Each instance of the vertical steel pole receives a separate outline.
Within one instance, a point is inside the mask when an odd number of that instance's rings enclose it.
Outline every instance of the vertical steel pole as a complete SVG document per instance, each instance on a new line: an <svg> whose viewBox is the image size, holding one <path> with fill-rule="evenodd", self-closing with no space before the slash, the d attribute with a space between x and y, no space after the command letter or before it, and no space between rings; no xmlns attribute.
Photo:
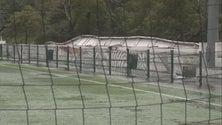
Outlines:
<svg viewBox="0 0 222 125"><path fill-rule="evenodd" d="M56 46L56 68L58 68L58 46Z"/></svg>
<svg viewBox="0 0 222 125"><path fill-rule="evenodd" d="M111 58L112 60L111 55L112 51L112 47L110 45L109 50L109 75L111 75L111 64L112 66L111 61L112 63Z"/></svg>
<svg viewBox="0 0 222 125"><path fill-rule="evenodd" d="M130 75L129 62L129 49L127 47L127 60L126 58L127 66L127 77L131 76Z"/></svg>
<svg viewBox="0 0 222 125"><path fill-rule="evenodd" d="M3 48L1 43L0 45L0 52L1 60L3 60Z"/></svg>
<svg viewBox="0 0 222 125"><path fill-rule="evenodd" d="M67 69L69 72L69 46L67 46Z"/></svg>
<svg viewBox="0 0 222 125"><path fill-rule="evenodd" d="M23 45L21 43L21 55L20 53L21 59L21 65L23 62Z"/></svg>
<svg viewBox="0 0 222 125"><path fill-rule="evenodd" d="M16 44L14 44L13 47L13 54L14 64L15 62L16 58L15 60L16 53L16 49L15 48Z"/></svg>
<svg viewBox="0 0 222 125"><path fill-rule="evenodd" d="M96 55L95 46L93 49L93 70L95 74L96 71Z"/></svg>
<svg viewBox="0 0 222 125"><path fill-rule="evenodd" d="M199 86L201 89L202 85L202 51L199 51Z"/></svg>
<svg viewBox="0 0 222 125"><path fill-rule="evenodd" d="M151 78L150 77L150 50L147 50L147 79Z"/></svg>
<svg viewBox="0 0 222 125"><path fill-rule="evenodd" d="M82 71L82 49L83 48L79 47L80 53L80 74Z"/></svg>
<svg viewBox="0 0 222 125"><path fill-rule="evenodd" d="M48 54L48 46L46 44L45 48L46 58L46 67L49 67Z"/></svg>
<svg viewBox="0 0 222 125"><path fill-rule="evenodd" d="M30 43L28 46L28 63L30 64L31 53L30 48Z"/></svg>
<svg viewBox="0 0 222 125"><path fill-rule="evenodd" d="M37 66L39 66L39 45L37 45Z"/></svg>
<svg viewBox="0 0 222 125"><path fill-rule="evenodd" d="M7 61L9 61L9 47L8 43L6 47L7 51Z"/></svg>
<svg viewBox="0 0 222 125"><path fill-rule="evenodd" d="M207 12L208 12L207 16L208 21L207 22L207 41L206 54L206 58L207 66L210 67L215 67L215 61L216 57L215 52L215 48L216 42L219 42L219 18L220 12L219 14L220 6L220 0L207 0Z"/></svg>
<svg viewBox="0 0 222 125"><path fill-rule="evenodd" d="M170 51L171 57L171 73L170 71L171 75L171 83L175 82L174 81L174 50L172 50Z"/></svg>

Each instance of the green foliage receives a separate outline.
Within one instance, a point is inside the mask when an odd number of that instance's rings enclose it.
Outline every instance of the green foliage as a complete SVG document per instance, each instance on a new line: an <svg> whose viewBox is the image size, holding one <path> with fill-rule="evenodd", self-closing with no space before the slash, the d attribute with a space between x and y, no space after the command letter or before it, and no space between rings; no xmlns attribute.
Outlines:
<svg viewBox="0 0 222 125"><path fill-rule="evenodd" d="M191 41L203 41L207 39L202 37L205 32L206 22L205 18L206 14L205 1L201 0L126 0L42 0L2 0L1 7L4 12L2 15L2 19L5 27L3 31L4 38L7 38L7 41L15 41L15 35L18 43L43 43L47 41L63 42L69 39L79 35L87 34L107 36L118 36L139 35L152 36L178 40Z"/></svg>
<svg viewBox="0 0 222 125"><path fill-rule="evenodd" d="M24 9L18 12L15 12L15 14L10 16L9 21L9 23L5 26L7 27L4 33L6 37L12 38L16 35L19 43L28 43L29 38L33 38L32 39L38 36L38 33L41 32L41 23L38 22L41 22L41 17L39 13L33 9L30 5L27 5L23 8Z"/></svg>

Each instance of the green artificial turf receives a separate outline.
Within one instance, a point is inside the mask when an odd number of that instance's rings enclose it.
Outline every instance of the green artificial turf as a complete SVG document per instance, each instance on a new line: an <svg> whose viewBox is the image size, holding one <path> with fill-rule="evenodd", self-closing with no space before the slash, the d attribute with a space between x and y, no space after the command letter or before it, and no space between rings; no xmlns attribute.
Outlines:
<svg viewBox="0 0 222 125"><path fill-rule="evenodd" d="M167 87L160 87L160 89L155 85L137 83L132 83L127 80L110 77L104 78L106 77L100 75L79 73L51 68L23 65L19 68L19 64L13 64L5 62L0 62L0 125L24 125L28 124L33 125L53 125L57 124L62 125L83 125L111 125L160 125L161 123L165 125L183 125L186 123L191 125L206 124L210 119L212 124L219 124L221 121L222 114L218 107L209 107L209 95L202 93L187 91L187 99L184 90ZM221 97L210 98L211 103L221 105Z"/></svg>

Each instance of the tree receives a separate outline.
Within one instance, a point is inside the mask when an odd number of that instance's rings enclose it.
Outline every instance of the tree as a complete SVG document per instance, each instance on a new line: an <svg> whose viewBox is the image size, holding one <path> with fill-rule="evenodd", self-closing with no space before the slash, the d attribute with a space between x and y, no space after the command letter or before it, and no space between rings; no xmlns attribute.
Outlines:
<svg viewBox="0 0 222 125"><path fill-rule="evenodd" d="M117 36L138 35L153 36L176 40L193 41L206 41L206 37L203 38L203 32L206 32L205 25L206 25L205 16L204 0L2 0L1 8L4 10L2 18L4 27L8 27L2 31L7 39L13 39L14 29L14 13L15 17L17 36L18 40L21 42L33 40L39 43L43 43L43 41L50 41L62 42L79 35L88 34L106 36ZM43 39L43 35L44 33L44 40Z"/></svg>
<svg viewBox="0 0 222 125"><path fill-rule="evenodd" d="M197 12L196 5L194 8L193 5L195 5L195 2L191 0L177 0L171 1L173 0L163 0L165 1L159 0L157 0L152 3L150 12L149 10L149 15L144 19L149 22L144 22L147 26L152 25L152 29L150 29L150 30L154 36L166 38L170 39L179 40L189 41L196 37L199 35L201 28L200 30L201 25L199 22L199 16Z"/></svg>
<svg viewBox="0 0 222 125"><path fill-rule="evenodd" d="M38 22L41 22L41 18L40 14L36 11L29 5L28 5L24 7L22 11L18 12L15 12L15 14L10 16L9 22L6 26L6 28L3 33L6 37L10 37L11 38L15 37L14 34L15 31L18 37L17 42L21 43L25 43L27 44L29 42L37 42L36 40L39 35L39 33L41 29L41 24ZM31 40L33 41L28 41Z"/></svg>

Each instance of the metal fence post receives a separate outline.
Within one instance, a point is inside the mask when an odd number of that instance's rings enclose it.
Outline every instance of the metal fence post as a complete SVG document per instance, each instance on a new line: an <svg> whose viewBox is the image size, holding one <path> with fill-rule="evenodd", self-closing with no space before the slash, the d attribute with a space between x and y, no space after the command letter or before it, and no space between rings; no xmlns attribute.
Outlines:
<svg viewBox="0 0 222 125"><path fill-rule="evenodd" d="M21 55L20 53L21 59L21 65L23 62L23 45L21 43L21 49L20 47L21 51Z"/></svg>
<svg viewBox="0 0 222 125"><path fill-rule="evenodd" d="M93 70L95 74L96 70L96 62L95 57L96 59L96 54L95 47L93 47Z"/></svg>
<svg viewBox="0 0 222 125"><path fill-rule="evenodd" d="M1 60L3 60L3 46L4 45L0 44L0 52Z"/></svg>
<svg viewBox="0 0 222 125"><path fill-rule="evenodd" d="M80 74L82 71L82 49L83 48L79 47L80 53Z"/></svg>
<svg viewBox="0 0 222 125"><path fill-rule="evenodd" d="M201 89L202 85L202 51L199 51L199 86Z"/></svg>
<svg viewBox="0 0 222 125"><path fill-rule="evenodd" d="M147 50L147 79L151 78L150 77L150 50Z"/></svg>
<svg viewBox="0 0 222 125"><path fill-rule="evenodd" d="M13 48L13 54L14 64L16 59L15 60L16 52L15 46L16 46L14 43Z"/></svg>
<svg viewBox="0 0 222 125"><path fill-rule="evenodd" d="M111 62L111 58L112 60L111 56L112 48L110 45L109 50L109 75L111 75L111 64L112 66Z"/></svg>
<svg viewBox="0 0 222 125"><path fill-rule="evenodd" d="M129 62L129 49L127 47L127 60L126 58L127 66L127 77L131 76L130 75Z"/></svg>
<svg viewBox="0 0 222 125"><path fill-rule="evenodd" d="M39 67L39 45L37 45L37 64Z"/></svg>
<svg viewBox="0 0 222 125"><path fill-rule="evenodd" d="M45 51L46 55L45 53L46 57L46 67L49 67L48 54L48 47L49 46L45 45Z"/></svg>
<svg viewBox="0 0 222 125"><path fill-rule="evenodd" d="M10 57L9 52L9 46L8 43L6 47L7 51L7 61L9 61L9 55Z"/></svg>
<svg viewBox="0 0 222 125"><path fill-rule="evenodd" d="M171 73L170 71L171 75L171 83L175 82L174 81L174 50L172 50L170 51L171 57Z"/></svg>
<svg viewBox="0 0 222 125"><path fill-rule="evenodd" d="M69 46L67 46L67 69L69 72Z"/></svg>
<svg viewBox="0 0 222 125"><path fill-rule="evenodd" d="M28 46L28 63L30 64L31 53L30 48L30 43Z"/></svg>
<svg viewBox="0 0 222 125"><path fill-rule="evenodd" d="M58 68L58 46L56 46L56 68Z"/></svg>

